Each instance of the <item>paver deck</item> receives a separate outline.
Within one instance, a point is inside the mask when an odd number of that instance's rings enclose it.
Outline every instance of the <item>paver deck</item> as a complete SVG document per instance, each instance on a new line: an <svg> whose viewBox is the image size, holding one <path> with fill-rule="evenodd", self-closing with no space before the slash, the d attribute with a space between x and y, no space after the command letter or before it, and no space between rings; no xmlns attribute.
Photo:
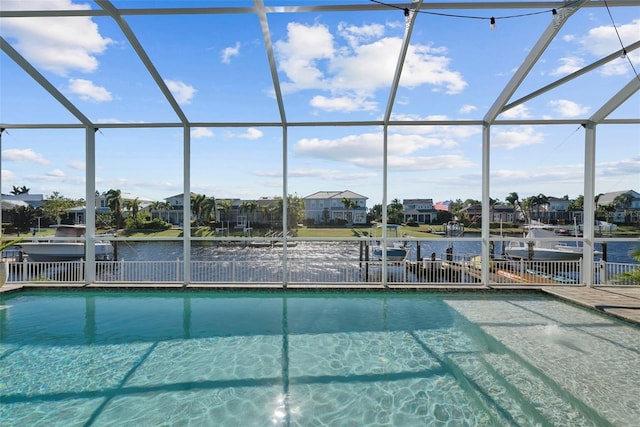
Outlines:
<svg viewBox="0 0 640 427"><path fill-rule="evenodd" d="M640 324L640 286L628 287L608 287L606 286L589 288L585 287L553 286L555 287L543 287L542 291L577 304L592 308L606 313L627 321Z"/></svg>

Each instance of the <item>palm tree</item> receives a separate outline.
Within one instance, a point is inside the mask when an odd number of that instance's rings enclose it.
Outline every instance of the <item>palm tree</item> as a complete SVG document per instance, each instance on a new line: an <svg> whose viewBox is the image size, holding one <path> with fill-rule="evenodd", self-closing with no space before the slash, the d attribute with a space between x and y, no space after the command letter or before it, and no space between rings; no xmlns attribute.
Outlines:
<svg viewBox="0 0 640 427"><path fill-rule="evenodd" d="M122 209L123 203L122 201L121 190L117 189L110 189L105 196L105 200L111 211L114 218L114 221L117 229L122 229Z"/></svg>
<svg viewBox="0 0 640 427"><path fill-rule="evenodd" d="M155 211L159 212L164 210L164 203L166 202L158 201L154 201L149 205L150 215L151 219L153 219L153 212ZM158 214L158 218L162 217L160 216L162 215Z"/></svg>
<svg viewBox="0 0 640 427"><path fill-rule="evenodd" d="M13 188L11 192L11 194L15 195L24 194L28 194L30 190L30 188L28 188L25 186L19 187L13 186Z"/></svg>
<svg viewBox="0 0 640 427"><path fill-rule="evenodd" d="M518 192L511 192L505 199L508 203L515 207L516 206L519 204L519 195L516 193Z"/></svg>
<svg viewBox="0 0 640 427"><path fill-rule="evenodd" d="M261 205L259 209L261 215L264 222L265 223L269 222L269 225L271 221L269 217L269 216L271 212L271 206L269 205ZM266 219L269 218L269 220Z"/></svg>
<svg viewBox="0 0 640 427"><path fill-rule="evenodd" d="M617 283L629 285L640 285L640 265L635 265L632 269L626 272L616 275L613 279L613 283ZM636 261L640 262L640 247L636 247L631 250L630 254Z"/></svg>
<svg viewBox="0 0 640 427"><path fill-rule="evenodd" d="M130 212L130 217L133 221L136 226L138 225L138 213L140 205L140 203L139 198L136 197L135 199L131 200L125 200L123 203L123 207Z"/></svg>
<svg viewBox="0 0 640 427"><path fill-rule="evenodd" d="M540 207L548 204L549 200L548 196L545 195L541 193L540 194L536 196L532 196L526 199L530 202L528 204L531 209L532 213L533 212L533 208L536 208L536 211L537 219L540 219Z"/></svg>
<svg viewBox="0 0 640 427"><path fill-rule="evenodd" d="M241 213L249 213L249 224L252 218L253 220L253 213L258 207L258 205L256 201L244 201L240 204L239 209Z"/></svg>
<svg viewBox="0 0 640 427"><path fill-rule="evenodd" d="M346 216L348 217L344 219L348 221L348 222L352 222L353 220L353 212L351 212L351 209L355 209L358 205L357 202L353 201L353 200L346 197L343 197L341 201L343 205L345 210L347 210L347 214L351 214ZM350 216L351 220L348 219Z"/></svg>
<svg viewBox="0 0 640 427"><path fill-rule="evenodd" d="M272 217L272 223L278 224L278 223L282 224L283 216L283 201L282 197L275 197L274 200L275 203L270 207L271 219ZM279 219L275 221L273 221L274 217Z"/></svg>
<svg viewBox="0 0 640 427"><path fill-rule="evenodd" d="M221 219L222 220L230 221L232 207L234 203L230 200L228 199L218 200L218 209L222 211L223 215Z"/></svg>
<svg viewBox="0 0 640 427"><path fill-rule="evenodd" d="M622 208L624 215L624 221L625 225L629 223L630 211L631 205L632 207L633 198L629 192L617 195L613 201L615 206Z"/></svg>
<svg viewBox="0 0 640 427"><path fill-rule="evenodd" d="M287 218L288 228L297 228L297 224L303 220L304 216L304 200L295 194L293 195L287 195Z"/></svg>
<svg viewBox="0 0 640 427"><path fill-rule="evenodd" d="M123 207L128 210L131 211L131 216L135 219L139 210L140 204L139 198L136 197L135 199L131 200L125 200L123 203Z"/></svg>
<svg viewBox="0 0 640 427"><path fill-rule="evenodd" d="M522 214L521 206L520 205L519 196L517 192L511 192L506 198L505 196L505 201L513 208L514 216L514 220L521 220ZM517 215L517 213L519 210L521 214Z"/></svg>
<svg viewBox="0 0 640 427"><path fill-rule="evenodd" d="M614 214L616 210L616 206L612 203L611 204L603 205L599 206L599 208L603 214L605 218L605 221L609 223L613 222L613 214Z"/></svg>
<svg viewBox="0 0 640 427"><path fill-rule="evenodd" d="M403 206L399 199L394 198L389 206L387 214L387 222L391 224L401 224L404 219L404 215Z"/></svg>
<svg viewBox="0 0 640 427"><path fill-rule="evenodd" d="M210 221L213 213L214 218L214 222L218 220L215 214L216 200L214 196L212 196L204 199L201 206L202 212L202 216L205 221Z"/></svg>
<svg viewBox="0 0 640 427"><path fill-rule="evenodd" d="M206 196L203 194L192 194L190 198L191 212L191 217L195 220L196 224L200 224L200 221L202 213L204 201L206 200Z"/></svg>

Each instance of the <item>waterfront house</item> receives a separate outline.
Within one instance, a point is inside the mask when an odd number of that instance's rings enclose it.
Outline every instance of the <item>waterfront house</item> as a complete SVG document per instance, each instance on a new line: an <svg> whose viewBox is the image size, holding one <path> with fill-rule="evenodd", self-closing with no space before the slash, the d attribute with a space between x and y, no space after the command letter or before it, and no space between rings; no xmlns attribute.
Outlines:
<svg viewBox="0 0 640 427"><path fill-rule="evenodd" d="M35 209L42 207L45 201L43 194L36 194L23 193L19 194L2 194L2 201L17 201L18 203L23 202L29 206Z"/></svg>
<svg viewBox="0 0 640 427"><path fill-rule="evenodd" d="M549 196L546 208L547 217L544 218L545 222L553 224L573 224L575 222L581 225L582 221L582 211L572 211L571 207L574 201L566 196L561 198Z"/></svg>
<svg viewBox="0 0 640 427"><path fill-rule="evenodd" d="M366 217L366 203L367 197L348 190L342 191L319 191L303 198L305 207L305 218L307 223L320 224L333 224L337 223L356 224L365 224L367 220ZM351 206L345 206L344 200L351 200Z"/></svg>
<svg viewBox="0 0 640 427"><path fill-rule="evenodd" d="M640 221L640 193L633 190L624 190L620 191L615 191L601 194L598 198L597 207L604 207L611 206L612 208L610 212L612 222L620 224L628 223L631 224L638 224ZM625 199L629 202L626 206L621 203L621 199Z"/></svg>
<svg viewBox="0 0 640 427"><path fill-rule="evenodd" d="M508 223L513 224L519 222L515 211L512 206L501 205L497 205L490 208L491 216L491 222L506 224Z"/></svg>
<svg viewBox="0 0 640 427"><path fill-rule="evenodd" d="M437 219L437 212L434 207L433 199L403 199L403 204L404 222L408 222L412 218L417 224L431 224Z"/></svg>
<svg viewBox="0 0 640 427"><path fill-rule="evenodd" d="M184 218L184 205L183 201L184 193L181 193L176 195L168 197L164 199L167 202L169 206L167 210L163 212L161 217L171 224L175 225L179 225L183 224ZM196 195L192 191L191 196Z"/></svg>

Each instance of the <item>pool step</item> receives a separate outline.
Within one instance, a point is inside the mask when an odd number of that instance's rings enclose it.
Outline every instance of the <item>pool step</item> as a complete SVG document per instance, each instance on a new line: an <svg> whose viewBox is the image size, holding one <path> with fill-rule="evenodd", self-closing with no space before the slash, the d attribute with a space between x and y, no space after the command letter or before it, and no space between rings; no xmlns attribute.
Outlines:
<svg viewBox="0 0 640 427"><path fill-rule="evenodd" d="M601 418L590 413L586 414L573 398L569 400L564 392L546 383L539 378L539 373L534 373L516 359L505 353L460 352L446 354L449 363L455 365L488 411L503 425L526 426L601 426Z"/></svg>

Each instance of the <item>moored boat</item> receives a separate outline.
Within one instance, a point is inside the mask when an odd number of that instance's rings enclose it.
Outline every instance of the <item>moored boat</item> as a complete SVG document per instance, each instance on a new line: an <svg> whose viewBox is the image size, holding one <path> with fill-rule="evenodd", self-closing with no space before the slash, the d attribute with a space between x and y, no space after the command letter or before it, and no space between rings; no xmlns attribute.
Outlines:
<svg viewBox="0 0 640 427"><path fill-rule="evenodd" d="M372 257L378 260L382 260L385 252L387 261L404 261L408 255L408 251L404 244L400 242L396 241L383 246L381 241L379 244L372 247ZM399 237L398 236L398 228L401 226L394 224L388 224L386 229L392 229L395 233L395 238Z"/></svg>
<svg viewBox="0 0 640 427"><path fill-rule="evenodd" d="M22 242L16 245L30 261L39 262L70 261L85 258L85 242L83 238L86 232L86 227L83 225L66 225L62 224L53 226L56 229L54 237L46 240L36 240L29 242ZM114 249L110 241L95 241L95 256L97 260L112 260L114 257Z"/></svg>
<svg viewBox="0 0 640 427"><path fill-rule="evenodd" d="M540 261L560 261L577 260L583 257L584 247L577 245L571 245L557 241L558 234L551 228L543 224L529 225L529 229L525 237L527 242L511 242L505 248L505 254L510 258ZM600 256L602 252L594 251L594 256Z"/></svg>

